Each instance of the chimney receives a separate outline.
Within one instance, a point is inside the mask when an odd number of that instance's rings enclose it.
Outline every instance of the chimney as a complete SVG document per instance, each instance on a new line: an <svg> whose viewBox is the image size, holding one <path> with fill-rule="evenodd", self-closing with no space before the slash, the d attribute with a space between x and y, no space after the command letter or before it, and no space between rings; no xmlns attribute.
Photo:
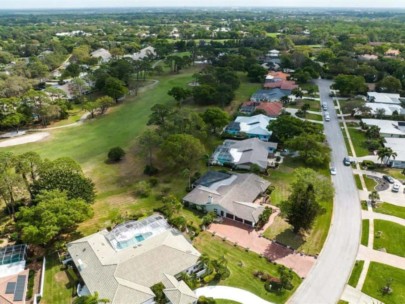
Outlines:
<svg viewBox="0 0 405 304"><path fill-rule="evenodd" d="M213 198L210 194L208 197L208 204L212 204L213 202Z"/></svg>

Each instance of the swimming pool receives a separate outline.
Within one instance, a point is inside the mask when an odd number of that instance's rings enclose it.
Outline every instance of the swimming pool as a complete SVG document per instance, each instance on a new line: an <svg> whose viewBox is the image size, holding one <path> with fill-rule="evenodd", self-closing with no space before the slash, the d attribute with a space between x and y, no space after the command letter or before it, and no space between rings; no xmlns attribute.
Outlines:
<svg viewBox="0 0 405 304"><path fill-rule="evenodd" d="M136 235L131 239L126 241L122 241L117 244L118 249L124 249L128 247L137 245L147 239L154 234L151 232L147 232L145 233Z"/></svg>

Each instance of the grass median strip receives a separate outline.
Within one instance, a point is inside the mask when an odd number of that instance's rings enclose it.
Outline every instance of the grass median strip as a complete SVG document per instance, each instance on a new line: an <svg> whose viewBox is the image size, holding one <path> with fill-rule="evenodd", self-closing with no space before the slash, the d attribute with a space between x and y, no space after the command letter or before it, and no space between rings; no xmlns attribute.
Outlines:
<svg viewBox="0 0 405 304"><path fill-rule="evenodd" d="M362 221L362 229L361 244L365 246L368 246L369 231L369 227L370 221L367 219Z"/></svg>
<svg viewBox="0 0 405 304"><path fill-rule="evenodd" d="M373 209L374 212L380 213L405 219L405 207L398 206L385 202L377 205L376 208Z"/></svg>
<svg viewBox="0 0 405 304"><path fill-rule="evenodd" d="M348 286L349 285L353 287L356 287L358 282L364 265L364 261L362 260L358 261L356 261L350 277L348 282Z"/></svg>

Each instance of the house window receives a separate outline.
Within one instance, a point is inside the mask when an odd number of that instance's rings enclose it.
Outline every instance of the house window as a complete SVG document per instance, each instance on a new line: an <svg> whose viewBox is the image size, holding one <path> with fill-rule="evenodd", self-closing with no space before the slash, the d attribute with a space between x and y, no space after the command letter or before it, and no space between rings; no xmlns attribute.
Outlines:
<svg viewBox="0 0 405 304"><path fill-rule="evenodd" d="M218 212L217 208L214 208L214 211L217 215L218 213Z"/></svg>

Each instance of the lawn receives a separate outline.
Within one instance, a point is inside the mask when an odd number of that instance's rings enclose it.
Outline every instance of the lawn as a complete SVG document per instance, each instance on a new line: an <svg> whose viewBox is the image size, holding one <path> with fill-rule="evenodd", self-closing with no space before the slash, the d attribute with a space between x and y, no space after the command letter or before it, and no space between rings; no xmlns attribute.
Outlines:
<svg viewBox="0 0 405 304"><path fill-rule="evenodd" d="M70 272L68 272L62 269L62 265L59 261L57 257L53 255L54 256L48 256L46 262L45 280L44 287L44 293L42 298L41 303L50 304L56 303L65 304L71 303L76 286Z"/></svg>
<svg viewBox="0 0 405 304"><path fill-rule="evenodd" d="M403 169L392 168L384 167L383 168L379 167L377 168L375 168L374 171L375 171L392 176L393 177L400 180L405 180L405 176L403 173L402 175Z"/></svg>
<svg viewBox="0 0 405 304"><path fill-rule="evenodd" d="M373 191L375 187L377 184L377 182L373 179L369 178L365 176L364 179L366 186L368 191Z"/></svg>
<svg viewBox="0 0 405 304"><path fill-rule="evenodd" d="M378 220L374 220L374 229L375 233L374 240L374 249L380 249L385 248L386 252L403 257L405 257L405 242L404 244L405 236L405 231L404 226L399 224L388 221Z"/></svg>
<svg viewBox="0 0 405 304"><path fill-rule="evenodd" d="M241 82L240 86L235 92L235 97L233 101L231 103L226 109L229 113L233 113L237 111L240 105L244 102L249 101L252 94L256 92L257 90L261 89L262 85L261 83L251 83L245 74L245 73L238 72L238 76L239 76Z"/></svg>
<svg viewBox="0 0 405 304"><path fill-rule="evenodd" d="M361 182L360 177L358 174L354 174L354 178L356 183L357 188L360 190L362 190L362 186Z"/></svg>
<svg viewBox="0 0 405 304"><path fill-rule="evenodd" d="M241 303L237 302L231 300L219 299L215 299L215 303L218 304L239 304Z"/></svg>
<svg viewBox="0 0 405 304"><path fill-rule="evenodd" d="M264 288L264 283L258 279L254 278L253 273L256 270L260 270L278 278L277 270L279 266L273 264L262 258L257 254L252 252L248 252L242 248L236 247L225 241L213 236L207 232L203 232L193 242L194 246L202 253L206 253L212 258L216 259L223 256L227 259L230 272L230 277L219 282L218 285L230 286L244 289L249 291L266 300L276 303L284 303L289 298L300 283L300 279L295 273L293 280L294 290L290 291L286 291L281 294L271 293L267 292Z"/></svg>
<svg viewBox="0 0 405 304"><path fill-rule="evenodd" d="M320 111L321 109L320 101L316 100L300 99L296 101L296 102L288 104L288 106L286 107L290 108L301 109L301 108L304 104L308 104L310 105L310 109L308 110L315 111Z"/></svg>
<svg viewBox="0 0 405 304"><path fill-rule="evenodd" d="M348 130L353 144L356 155L358 157L366 156L370 154L366 147L365 146L365 142L366 138L364 132L361 131L357 129L351 128L349 126Z"/></svg>
<svg viewBox="0 0 405 304"><path fill-rule="evenodd" d="M305 115L305 119L319 121L323 121L323 115L322 117L321 113L317 114L312 113L308 113Z"/></svg>
<svg viewBox="0 0 405 304"><path fill-rule="evenodd" d="M329 229L332 213L333 206L332 202L321 202L322 207L325 208L325 212L317 217L313 227L308 235L306 235L305 240L300 236L295 235L292 231L290 225L281 218L277 218L275 223L264 232L265 236L271 239L275 239L281 243L290 246L295 249L308 254L319 254L326 239ZM305 167L300 160L288 157L285 157L282 164L276 169L270 170L269 176L266 177L275 188L271 195L271 204L278 206L283 201L287 199L290 193L290 185L293 181L293 174L295 169ZM317 172L321 175L329 177L329 173L328 169L318 169Z"/></svg>
<svg viewBox="0 0 405 304"><path fill-rule="evenodd" d="M190 69L181 74L157 77L160 83L152 89L146 90L137 97L128 97L125 101L123 105L112 108L108 114L91 121L87 122L81 126L56 130L52 131L50 138L44 141L9 148L8 150L18 154L28 151L37 151L43 158L71 157L79 162L83 166L84 170L95 182L99 190L108 191L115 189L122 186L119 170L129 169L140 170L134 167L130 168L117 165L105 164L106 155L109 149L115 146L120 146L127 150L132 146L136 138L146 127L147 120L150 113L150 109L154 104L171 102L171 98L167 96L167 92L172 86L185 85L192 80L192 75L197 71L194 69Z"/></svg>
<svg viewBox="0 0 405 304"><path fill-rule="evenodd" d="M364 261L362 260L358 261L356 261L350 277L348 282L348 286L349 285L353 287L356 287L362 271L364 265Z"/></svg>
<svg viewBox="0 0 405 304"><path fill-rule="evenodd" d="M373 209L375 213L376 212L381 213L405 219L405 207L404 207L393 205L389 203L384 202L384 203L377 204L376 208Z"/></svg>
<svg viewBox="0 0 405 304"><path fill-rule="evenodd" d="M361 244L365 246L369 245L368 244L369 234L369 221L367 218L366 220L362 220L362 229Z"/></svg>
<svg viewBox="0 0 405 304"><path fill-rule="evenodd" d="M343 128L343 124L341 124L343 137L344 139L347 150L348 156L353 156L353 154L349 144L349 142L346 132Z"/></svg>
<svg viewBox="0 0 405 304"><path fill-rule="evenodd" d="M364 285L362 291L363 292L387 304L394 304L405 303L405 270L400 269L383 264L371 262ZM393 291L390 295L383 295L381 290L386 284L389 279L393 280L392 281L391 287Z"/></svg>

